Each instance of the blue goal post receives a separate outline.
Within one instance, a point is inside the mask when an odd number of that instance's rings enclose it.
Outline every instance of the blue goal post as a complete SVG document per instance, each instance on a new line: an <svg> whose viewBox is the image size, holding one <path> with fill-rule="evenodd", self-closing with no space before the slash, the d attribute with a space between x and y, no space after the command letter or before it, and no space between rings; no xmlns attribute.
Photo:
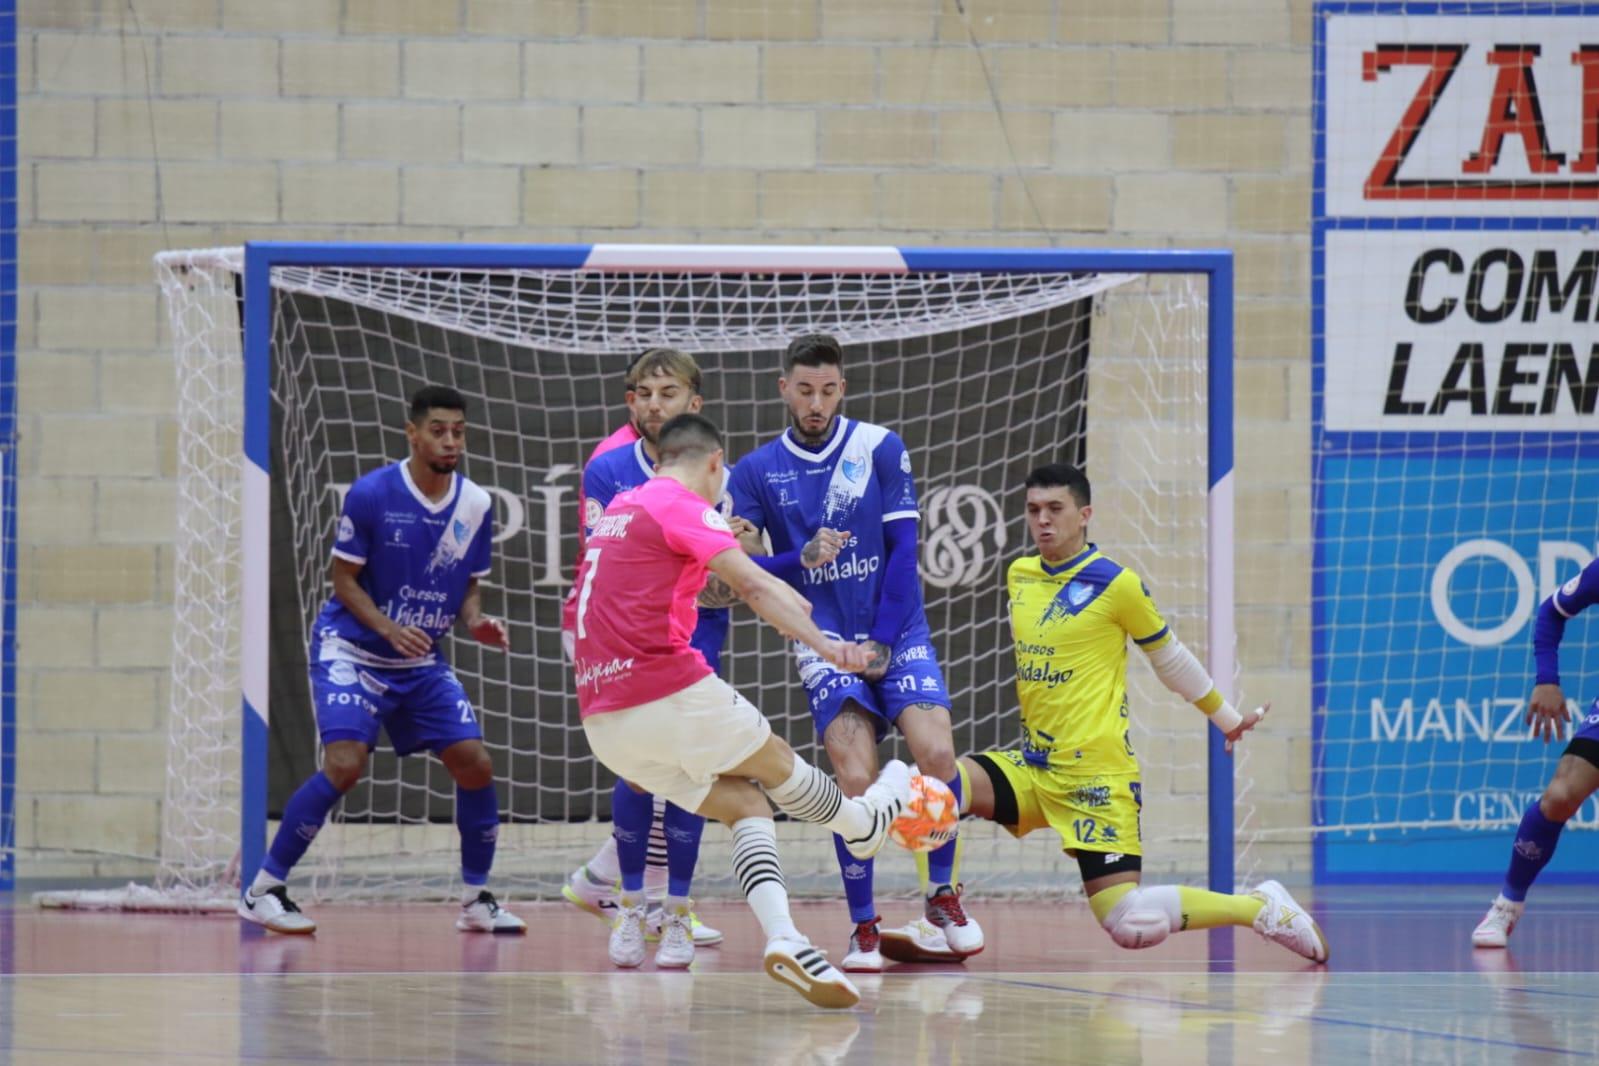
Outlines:
<svg viewBox="0 0 1599 1066"><path fill-rule="evenodd" d="M1208 667L1219 688L1231 698L1235 673L1234 578L1233 255L1228 250L1155 250L955 249L878 247L575 244L559 245L477 245L259 242L245 245L243 290L244 436L245 466L242 493L242 663L243 715L240 879L248 885L264 858L268 821L269 556L271 543L273 272L280 268L381 268L481 272L521 270L628 273L809 275L813 274L1008 274L1068 273L1185 274L1202 276L1208 293L1206 318L1208 431L1208 495L1206 513L1208 608ZM1210 888L1227 893L1234 888L1234 773L1219 732L1206 727L1208 786L1208 864Z"/></svg>

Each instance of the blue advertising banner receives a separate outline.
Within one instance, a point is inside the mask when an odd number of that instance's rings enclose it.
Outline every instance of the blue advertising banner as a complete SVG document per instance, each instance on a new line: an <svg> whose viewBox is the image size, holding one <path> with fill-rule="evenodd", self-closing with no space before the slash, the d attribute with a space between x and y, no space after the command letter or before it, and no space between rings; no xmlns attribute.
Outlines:
<svg viewBox="0 0 1599 1066"><path fill-rule="evenodd" d="M1385 454L1334 458L1321 463L1322 510L1343 520L1324 529L1323 677L1317 740L1320 824L1350 828L1321 834L1317 868L1323 880L1495 880L1505 865L1513 827L1551 775L1564 744L1532 738L1523 720L1532 682L1531 628L1537 604L1599 550L1599 454L1537 457L1535 485L1528 485L1528 458L1489 452L1404 458ZM1599 626L1579 619L1570 624L1560 652L1567 704L1584 715L1599 693ZM1599 848L1565 847L1545 879L1599 876ZM1599 809L1591 798L1573 822L1584 829L1599 826Z"/></svg>
<svg viewBox="0 0 1599 1066"><path fill-rule="evenodd" d="M1599 4L1317 3L1315 24L1312 334L1313 573L1312 609L1314 865L1318 882L1472 881L1491 891L1504 872L1515 826L1551 776L1565 744L1531 739L1522 718L1533 684L1532 623L1539 602L1599 553L1599 113ZM1563 691L1574 715L1599 698L1599 613L1570 622L1561 649ZM1599 849L1567 843L1541 879L1599 881ZM1599 829L1599 810L1590 799L1570 825L1575 830Z"/></svg>

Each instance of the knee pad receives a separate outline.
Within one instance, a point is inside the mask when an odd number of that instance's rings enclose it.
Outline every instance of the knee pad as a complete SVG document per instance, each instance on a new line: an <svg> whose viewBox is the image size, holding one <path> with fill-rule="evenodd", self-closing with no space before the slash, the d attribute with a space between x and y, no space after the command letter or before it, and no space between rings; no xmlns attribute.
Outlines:
<svg viewBox="0 0 1599 1066"><path fill-rule="evenodd" d="M1163 908L1142 905L1140 891L1135 889L1120 900L1102 922L1102 926L1117 945L1127 949L1141 949L1155 946L1165 940L1171 932L1170 919Z"/></svg>

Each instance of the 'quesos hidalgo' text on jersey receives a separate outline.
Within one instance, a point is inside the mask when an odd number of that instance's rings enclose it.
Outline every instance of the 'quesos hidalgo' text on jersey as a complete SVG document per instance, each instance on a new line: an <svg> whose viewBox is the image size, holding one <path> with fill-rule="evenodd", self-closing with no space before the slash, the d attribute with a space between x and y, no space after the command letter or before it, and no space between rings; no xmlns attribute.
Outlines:
<svg viewBox="0 0 1599 1066"><path fill-rule="evenodd" d="M439 661L437 641L451 628L471 580L489 573L492 553L492 500L487 492L460 474L452 475L451 491L439 502L430 501L413 483L406 462L401 462L367 474L353 484L346 495L333 549L333 556L363 566L356 580L382 612L398 624L423 630L434 642L435 651L413 660L400 656L389 642L357 620L335 597L328 601L313 625L314 658L381 667L427 666Z"/></svg>
<svg viewBox="0 0 1599 1066"><path fill-rule="evenodd" d="M1173 638L1138 574L1104 557L1092 543L1080 554L1052 568L1038 555L1022 557L1010 565L1007 581L1026 759L1031 764L1075 773L1119 774L1136 772L1137 764L1128 737L1129 712L1126 685L1128 637L1145 650L1154 650Z"/></svg>
<svg viewBox="0 0 1599 1066"><path fill-rule="evenodd" d="M917 501L909 455L898 435L883 427L839 417L830 441L816 450L797 444L790 430L740 460L730 482L734 513L768 532L775 555L801 548L823 526L851 534L839 556L825 566L806 570L799 590L813 605L813 619L821 630L855 641L868 638L879 601L885 551L883 529L885 522L917 519ZM918 603L899 638L927 627L917 588Z"/></svg>

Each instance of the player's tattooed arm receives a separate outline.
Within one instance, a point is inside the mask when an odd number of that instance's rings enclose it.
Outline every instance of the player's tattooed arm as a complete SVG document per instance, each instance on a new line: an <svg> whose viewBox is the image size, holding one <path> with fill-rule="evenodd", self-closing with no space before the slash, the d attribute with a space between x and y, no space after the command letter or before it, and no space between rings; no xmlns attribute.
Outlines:
<svg viewBox="0 0 1599 1066"><path fill-rule="evenodd" d="M805 568L812 569L825 565L835 559L850 536L847 531L838 531L823 527L803 546L801 553L801 562Z"/></svg>
<svg viewBox="0 0 1599 1066"><path fill-rule="evenodd" d="M880 640L867 640L864 644L868 651L869 657L867 667L862 673L863 678L869 681L881 680L891 663L892 653L892 648Z"/></svg>
<svg viewBox="0 0 1599 1066"><path fill-rule="evenodd" d="M700 607L710 609L728 607L740 601L740 597L726 581L714 574L707 574L706 582L695 602Z"/></svg>

